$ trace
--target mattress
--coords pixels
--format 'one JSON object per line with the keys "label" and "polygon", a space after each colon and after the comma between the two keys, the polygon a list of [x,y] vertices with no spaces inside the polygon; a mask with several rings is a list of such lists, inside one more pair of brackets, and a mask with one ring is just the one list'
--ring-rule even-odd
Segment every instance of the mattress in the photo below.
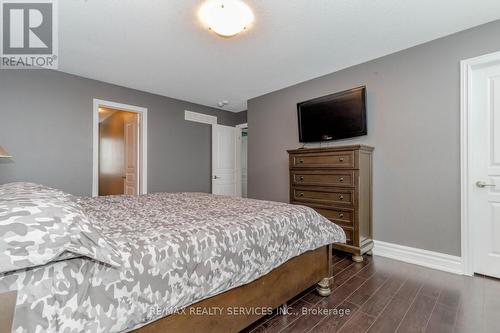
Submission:
{"label": "mattress", "polygon": [[252,282],[294,257],[328,244],[346,241],[343,230],[308,207],[280,203],[198,193],[157,193],[138,196],[115,196],[92,198],[79,198],[78,202],[99,232],[114,243],[123,262],[120,267],[115,267],[84,257],[58,261],[42,266],[0,274],[0,292],[18,290],[13,327],[14,332],[126,332],[176,312],[189,305],[236,287]]}

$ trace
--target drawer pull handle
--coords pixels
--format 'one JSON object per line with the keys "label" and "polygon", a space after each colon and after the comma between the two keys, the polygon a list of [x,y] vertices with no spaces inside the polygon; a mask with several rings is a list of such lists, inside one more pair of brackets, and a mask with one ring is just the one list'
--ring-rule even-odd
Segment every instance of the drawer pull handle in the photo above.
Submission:
{"label": "drawer pull handle", "polygon": [[342,200],[344,199],[344,196],[343,195],[339,195],[339,199]]}
{"label": "drawer pull handle", "polygon": [[339,218],[343,218],[344,216],[343,212],[342,214],[341,212],[339,215]]}
{"label": "drawer pull handle", "polygon": [[304,162],[304,160],[303,159],[299,159],[298,162],[299,164],[303,164]]}
{"label": "drawer pull handle", "polygon": [[304,179],[303,175],[302,177],[301,175],[299,178],[299,181],[303,181]]}
{"label": "drawer pull handle", "polygon": [[344,178],[342,176],[340,179],[339,177],[339,182],[344,182]]}
{"label": "drawer pull handle", "polygon": [[300,192],[302,193],[298,193],[298,197],[303,197],[304,193]]}
{"label": "drawer pull handle", "polygon": [[344,157],[340,157],[339,160],[340,162],[344,162]]}

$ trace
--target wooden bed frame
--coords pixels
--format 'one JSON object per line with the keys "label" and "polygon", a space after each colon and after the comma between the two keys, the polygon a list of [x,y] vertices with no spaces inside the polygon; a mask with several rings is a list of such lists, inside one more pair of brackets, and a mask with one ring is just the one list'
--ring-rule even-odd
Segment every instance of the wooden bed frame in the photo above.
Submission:
{"label": "wooden bed frame", "polygon": [[196,303],[186,308],[184,312],[168,316],[151,323],[134,331],[136,333],[166,333],[170,332],[181,333],[202,332],[207,333],[238,332],[264,316],[263,312],[279,307],[298,294],[317,284],[316,290],[321,297],[330,295],[333,282],[332,253],[332,246],[328,245],[315,250],[307,252],[286,262],[266,275],[250,283]]}
{"label": "wooden bed frame", "polygon": [[[186,308],[184,312],[168,316],[146,325],[134,331],[136,333],[166,333],[170,332],[183,333],[202,332],[206,333],[237,332],[245,328],[300,293],[317,284],[316,290],[321,297],[330,295],[333,282],[332,253],[332,246],[328,245],[293,258],[264,276],[250,283],[196,303]],[[16,292],[0,294],[0,333],[10,332],[15,308]]]}

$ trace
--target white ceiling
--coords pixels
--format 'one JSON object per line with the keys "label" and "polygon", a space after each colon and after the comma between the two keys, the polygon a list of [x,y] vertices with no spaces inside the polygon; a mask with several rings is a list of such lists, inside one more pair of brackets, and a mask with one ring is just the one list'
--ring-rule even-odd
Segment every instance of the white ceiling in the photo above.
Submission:
{"label": "white ceiling", "polygon": [[500,18],[500,1],[494,0],[245,0],[254,10],[256,20],[253,27],[235,38],[223,39],[205,30],[197,20],[196,11],[203,0],[59,0],[60,27],[59,32],[59,65],[61,71],[162,95],[215,107],[219,101],[228,100],[229,104],[225,109],[232,111],[244,111],[248,99],[416,45]]}

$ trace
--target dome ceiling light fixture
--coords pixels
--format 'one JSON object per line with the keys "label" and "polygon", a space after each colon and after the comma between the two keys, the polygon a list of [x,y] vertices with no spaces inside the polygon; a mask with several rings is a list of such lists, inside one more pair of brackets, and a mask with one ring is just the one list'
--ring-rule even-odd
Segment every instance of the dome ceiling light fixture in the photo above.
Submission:
{"label": "dome ceiling light fixture", "polygon": [[208,0],[203,3],[198,12],[198,16],[203,23],[211,30],[223,37],[231,37],[240,33],[248,27],[254,20],[254,16],[250,7],[241,0]]}

